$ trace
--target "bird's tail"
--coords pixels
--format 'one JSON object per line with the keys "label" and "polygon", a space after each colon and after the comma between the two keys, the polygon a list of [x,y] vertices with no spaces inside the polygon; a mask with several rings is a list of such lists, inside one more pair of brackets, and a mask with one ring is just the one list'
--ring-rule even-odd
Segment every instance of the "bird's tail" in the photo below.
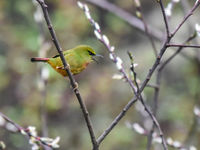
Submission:
{"label": "bird's tail", "polygon": [[46,62],[50,59],[48,58],[44,58],[34,57],[36,58],[31,58],[31,62]]}

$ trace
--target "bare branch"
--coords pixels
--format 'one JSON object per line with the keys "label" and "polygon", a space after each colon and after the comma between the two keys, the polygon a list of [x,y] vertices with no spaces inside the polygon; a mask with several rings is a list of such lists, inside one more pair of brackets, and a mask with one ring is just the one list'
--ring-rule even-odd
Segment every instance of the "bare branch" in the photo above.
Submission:
{"label": "bare branch", "polygon": [[[142,86],[136,90],[135,87],[126,74],[124,70],[124,68],[122,64],[122,60],[114,54],[114,47],[110,45],[108,38],[104,35],[102,35],[99,25],[93,20],[91,16],[88,8],[86,4],[82,4],[81,2],[78,2],[80,8],[83,9],[87,18],[90,22],[94,28],[94,32],[98,40],[99,40],[105,45],[108,50],[110,54],[110,59],[115,63],[116,63],[118,70],[122,73],[124,77],[131,87],[135,94],[135,97],[131,100],[114,120],[111,124],[103,133],[98,139],[98,143],[100,144],[103,140],[110,132],[114,127],[120,120],[125,114],[127,111],[137,99],[139,99],[143,105],[145,109],[146,112],[148,113],[156,127],[158,128],[160,135],[160,136],[162,139],[163,146],[165,150],[167,150],[167,147],[165,139],[164,139],[162,131],[159,124],[157,120],[153,114],[148,108],[144,102],[142,96],[141,98],[141,93],[144,89],[149,81],[152,75],[158,66],[163,55],[168,47],[167,44],[169,44],[170,40],[171,40],[172,36],[167,36],[167,37],[163,45],[157,58],[149,72],[146,77],[146,78],[142,84]],[[164,19],[164,21],[166,21],[167,22],[168,21]],[[165,15],[165,12],[162,13]],[[167,28],[168,28],[167,24],[166,27]]]}
{"label": "bare branch", "polygon": [[170,34],[168,22],[165,11],[162,1],[163,0],[158,0],[158,2],[160,5],[163,17],[165,25],[167,36],[168,39],[170,36]]}
{"label": "bare branch", "polygon": [[[106,0],[85,0],[85,1],[97,6],[110,12],[121,18],[121,19],[125,21],[135,28],[143,32],[144,34],[145,30],[145,29],[143,25],[143,22],[131,14],[127,12],[122,9],[111,3]],[[152,27],[152,26],[147,25],[147,27],[149,30],[149,34],[157,40],[160,41],[162,40],[163,33],[157,29]]]}
{"label": "bare branch", "polygon": [[[160,84],[161,76],[162,71],[161,73],[161,71],[157,71],[156,78],[156,82],[157,88],[155,88],[153,102],[153,113],[156,117],[157,116],[158,106],[158,99],[160,90],[160,86],[161,82]],[[155,127],[154,123],[148,135],[148,137],[147,150],[150,150],[151,149],[152,141],[152,136],[154,132]]]}
{"label": "bare branch", "polygon": [[[160,65],[159,70],[162,71],[167,64],[177,55],[182,51],[184,47],[179,47],[174,54],[173,54],[164,62]],[[184,43],[188,43],[196,37],[196,33],[195,33],[187,39]]]}
{"label": "bare branch", "polygon": [[[29,126],[28,128],[24,128],[19,125],[13,121],[5,115],[4,114],[0,112],[1,126],[4,125],[7,130],[13,132],[18,132],[27,137],[28,137],[29,141],[30,144],[34,147],[38,145],[38,142],[43,146],[45,147],[46,146],[52,149],[54,148],[58,148],[60,146],[57,143],[59,142],[59,138],[53,139],[51,139],[47,137],[44,138],[44,137],[37,136],[37,132],[36,132],[34,127]],[[3,124],[2,123],[3,120]]]}
{"label": "bare branch", "polygon": [[[159,88],[156,88],[156,92],[157,90],[156,94],[158,94],[154,96],[158,96],[157,97],[155,97],[155,99],[154,114],[152,113],[145,103],[141,94],[140,92],[139,94],[139,86],[137,82],[137,75],[134,68],[133,60],[132,56],[130,52],[128,52],[131,62],[131,68],[130,68],[133,73],[134,77],[134,82],[137,88],[138,94],[138,96],[140,100],[143,105],[145,110],[149,115],[153,122],[154,126],[156,126],[157,127],[159,131],[160,137],[162,140],[163,147],[165,150],[169,149],[167,147],[166,141],[165,139],[159,123],[158,122],[155,116],[157,108],[157,99],[158,97]],[[157,82],[157,85],[159,85],[159,82]]]}
{"label": "bare branch", "polygon": [[108,128],[104,130],[104,131],[99,137],[97,140],[99,144],[105,139],[105,138],[112,130],[119,122],[125,115],[129,109],[137,100],[137,98],[132,98],[134,99],[131,99],[128,103],[123,109],[117,116],[109,126]]}
{"label": "bare branch", "polygon": [[178,25],[174,31],[172,32],[171,36],[172,38],[181,27],[185,22],[194,12],[200,4],[200,1],[198,0],[197,0],[195,4],[191,10],[189,12],[184,18],[182,22]]}
{"label": "bare branch", "polygon": [[167,47],[176,47],[189,48],[200,48],[200,45],[191,45],[177,44],[167,44]]}
{"label": "bare branch", "polygon": [[89,115],[88,111],[84,102],[82,99],[82,98],[78,89],[78,85],[73,76],[71,72],[69,67],[70,67],[68,63],[67,63],[63,54],[62,49],[56,36],[56,34],[54,30],[48,13],[47,6],[43,0],[37,0],[37,2],[41,5],[46,22],[50,33],[52,37],[52,41],[53,41],[55,46],[56,46],[58,52],[63,64],[66,71],[70,80],[71,85],[79,103],[84,117],[89,131],[91,140],[93,145],[93,149],[96,150],[98,150],[98,146],[95,135],[91,121]]}

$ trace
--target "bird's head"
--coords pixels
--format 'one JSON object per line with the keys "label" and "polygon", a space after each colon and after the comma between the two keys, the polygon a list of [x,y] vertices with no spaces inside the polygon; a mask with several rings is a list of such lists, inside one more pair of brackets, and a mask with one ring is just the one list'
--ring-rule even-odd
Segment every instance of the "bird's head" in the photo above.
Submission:
{"label": "bird's head", "polygon": [[87,45],[80,45],[82,46],[78,46],[77,49],[79,49],[80,53],[82,56],[82,57],[86,57],[85,58],[90,60],[91,62],[93,60],[98,63],[98,60],[97,62],[96,57],[104,57],[102,55],[96,54],[97,53],[93,50],[94,49]]}

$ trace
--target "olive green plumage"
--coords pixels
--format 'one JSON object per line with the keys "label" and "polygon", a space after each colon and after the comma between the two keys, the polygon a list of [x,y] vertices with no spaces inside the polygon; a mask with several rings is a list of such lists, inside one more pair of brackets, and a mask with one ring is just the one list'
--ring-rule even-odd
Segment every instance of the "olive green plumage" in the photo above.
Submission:
{"label": "olive green plumage", "polygon": [[[73,75],[77,74],[84,70],[88,65],[90,63],[94,60],[94,56],[99,56],[101,55],[97,55],[93,49],[90,46],[86,45],[81,45],[74,48],[67,50],[63,52],[65,58],[70,67],[70,69]],[[31,58],[31,61],[34,62],[46,62],[51,65],[51,67],[59,73],[64,76],[68,76],[65,70],[64,70],[62,62],[59,56],[60,55],[57,55],[51,58]]]}

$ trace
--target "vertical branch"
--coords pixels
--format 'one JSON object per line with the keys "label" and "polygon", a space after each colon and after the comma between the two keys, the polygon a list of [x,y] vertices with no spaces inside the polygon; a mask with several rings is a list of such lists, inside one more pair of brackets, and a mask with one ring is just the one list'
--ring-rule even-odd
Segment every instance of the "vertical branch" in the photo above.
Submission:
{"label": "vertical branch", "polygon": [[[160,86],[161,82],[160,84],[161,76],[161,70],[158,70],[157,72],[156,79],[156,83],[157,87],[154,88],[155,92],[154,90],[154,96],[153,101],[154,99],[153,104],[153,113],[156,117],[157,116],[158,104],[158,100],[160,88]],[[152,141],[152,137],[155,127],[155,125],[153,124],[151,129],[148,135],[147,150],[150,150],[151,149]]]}
{"label": "vertical branch", "polygon": [[78,85],[73,76],[70,70],[70,66],[69,65],[65,59],[64,55],[63,54],[62,49],[56,36],[56,34],[53,28],[53,26],[50,19],[47,8],[49,8],[48,7],[43,0],[37,0],[37,1],[40,5],[43,11],[44,17],[48,27],[50,33],[52,38],[52,40],[60,56],[61,60],[70,80],[71,85],[78,101],[80,105],[82,112],[88,128],[88,130],[90,134],[91,141],[93,145],[93,150],[98,150],[98,146],[95,135],[91,120],[90,119],[88,111],[84,102],[82,99],[82,98],[78,89]]}
{"label": "vertical branch", "polygon": [[169,28],[168,21],[165,11],[162,1],[163,0],[158,0],[159,5],[160,5],[163,17],[165,25],[166,32],[167,34],[167,38],[169,38],[170,37],[170,33]]}

